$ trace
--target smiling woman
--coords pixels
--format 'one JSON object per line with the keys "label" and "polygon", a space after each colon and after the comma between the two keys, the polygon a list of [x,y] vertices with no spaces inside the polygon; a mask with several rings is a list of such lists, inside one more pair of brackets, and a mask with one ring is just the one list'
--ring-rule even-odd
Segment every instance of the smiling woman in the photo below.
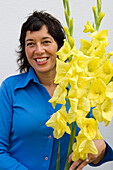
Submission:
{"label": "smiling woman", "polygon": [[[59,142],[53,135],[53,129],[48,127],[45,124],[53,114],[53,113],[57,112],[56,116],[59,120],[59,116],[64,117],[65,117],[65,111],[62,107],[62,116],[60,114],[58,111],[61,107],[60,103],[56,105],[55,109],[53,109],[52,104],[48,102],[50,100],[57,85],[53,82],[56,74],[56,59],[57,57],[56,52],[63,46],[65,35],[63,28],[59,21],[48,13],[34,11],[28,18],[22,26],[20,37],[19,55],[17,61],[19,65],[20,74],[10,77],[4,80],[0,88],[0,169],[5,170],[5,169],[10,170],[38,170],[36,169],[45,170],[56,170],[57,155]],[[103,141],[99,143],[102,147],[98,147],[98,141],[95,142],[99,151],[98,155],[96,157],[96,163],[93,158],[95,164],[99,165],[104,162],[109,161],[113,159],[111,147]],[[60,170],[64,170],[67,155],[67,151],[69,143],[70,135],[65,133],[60,142],[62,151],[60,157],[61,161],[60,166]],[[60,128],[65,125],[67,132],[69,132],[67,126],[64,121],[60,121],[60,126],[59,122],[55,122]],[[65,105],[67,110],[69,109],[67,101]],[[59,100],[61,95],[58,90]],[[85,166],[89,163],[85,161]],[[77,127],[77,133],[80,131]],[[71,162],[71,155],[69,160]],[[97,159],[101,161],[98,163]],[[75,167],[76,162],[74,162]],[[90,165],[94,166],[93,164]]]}

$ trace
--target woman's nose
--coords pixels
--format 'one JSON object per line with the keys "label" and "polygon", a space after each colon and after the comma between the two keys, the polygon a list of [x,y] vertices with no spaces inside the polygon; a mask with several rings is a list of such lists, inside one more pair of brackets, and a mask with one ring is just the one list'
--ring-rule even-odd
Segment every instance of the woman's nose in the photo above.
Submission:
{"label": "woman's nose", "polygon": [[42,45],[41,44],[37,44],[35,50],[35,54],[40,55],[44,53],[45,51]]}

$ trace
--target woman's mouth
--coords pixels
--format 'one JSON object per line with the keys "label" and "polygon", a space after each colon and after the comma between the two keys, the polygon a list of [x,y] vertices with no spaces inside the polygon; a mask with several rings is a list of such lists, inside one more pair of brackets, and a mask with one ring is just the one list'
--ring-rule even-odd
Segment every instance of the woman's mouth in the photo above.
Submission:
{"label": "woman's mouth", "polygon": [[38,63],[36,64],[45,64],[49,58],[50,57],[47,57],[43,58],[37,58],[34,60]]}

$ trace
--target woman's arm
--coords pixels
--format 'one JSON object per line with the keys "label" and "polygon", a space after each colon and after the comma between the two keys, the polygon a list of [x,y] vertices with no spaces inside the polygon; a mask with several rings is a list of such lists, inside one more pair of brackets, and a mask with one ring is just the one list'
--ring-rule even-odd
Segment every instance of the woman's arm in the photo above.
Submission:
{"label": "woman's arm", "polygon": [[5,83],[2,83],[1,87],[0,88],[0,169],[5,170],[5,169],[10,170],[28,170],[28,168],[23,165],[15,159],[12,156],[11,158],[9,151],[8,153],[9,143],[10,133],[11,129],[12,119],[12,113],[13,115],[12,108],[12,103],[11,94],[10,96],[11,91],[9,87],[8,89],[8,91],[6,86]]}

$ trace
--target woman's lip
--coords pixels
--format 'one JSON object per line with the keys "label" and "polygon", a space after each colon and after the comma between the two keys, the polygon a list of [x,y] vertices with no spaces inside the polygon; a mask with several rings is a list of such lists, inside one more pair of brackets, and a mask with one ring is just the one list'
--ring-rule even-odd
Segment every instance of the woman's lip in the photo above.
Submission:
{"label": "woman's lip", "polygon": [[35,59],[35,60],[38,65],[42,65],[47,63],[49,58],[50,57],[39,57]]}

